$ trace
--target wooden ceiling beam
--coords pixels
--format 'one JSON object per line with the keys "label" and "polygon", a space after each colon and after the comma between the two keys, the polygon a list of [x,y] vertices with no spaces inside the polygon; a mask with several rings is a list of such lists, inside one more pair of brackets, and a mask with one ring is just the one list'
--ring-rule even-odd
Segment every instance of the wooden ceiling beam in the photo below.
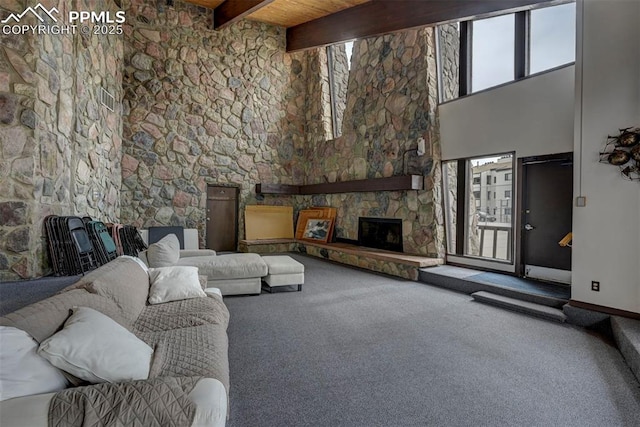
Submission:
{"label": "wooden ceiling beam", "polygon": [[214,9],[214,29],[221,29],[239,20],[265,6],[273,2],[275,0],[227,0]]}
{"label": "wooden ceiling beam", "polygon": [[561,3],[567,0],[375,0],[311,21],[287,29],[287,52],[302,50],[360,38],[380,35],[410,28],[432,25],[449,21],[469,19],[480,16],[490,16],[499,12],[523,10],[542,3]]}

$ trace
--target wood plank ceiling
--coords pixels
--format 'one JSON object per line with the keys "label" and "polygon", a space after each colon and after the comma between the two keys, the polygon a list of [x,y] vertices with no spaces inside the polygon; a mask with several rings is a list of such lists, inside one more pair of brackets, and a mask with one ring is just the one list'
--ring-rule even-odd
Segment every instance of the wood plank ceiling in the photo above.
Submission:
{"label": "wood plank ceiling", "polygon": [[248,18],[259,21],[281,26],[288,28],[320,18],[369,1],[369,0],[275,0],[272,3],[251,14]]}
{"label": "wood plank ceiling", "polygon": [[384,34],[405,29],[451,21],[490,16],[508,11],[529,9],[541,3],[550,4],[564,3],[572,0],[185,0],[191,3],[206,7],[214,10],[214,28],[219,29],[245,18],[284,27],[287,29],[287,51],[291,52],[351,40],[357,38]]}

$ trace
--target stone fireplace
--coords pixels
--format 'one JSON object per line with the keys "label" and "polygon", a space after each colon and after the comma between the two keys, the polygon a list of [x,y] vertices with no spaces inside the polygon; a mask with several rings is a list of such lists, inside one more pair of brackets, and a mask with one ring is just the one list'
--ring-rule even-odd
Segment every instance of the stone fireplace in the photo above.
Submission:
{"label": "stone fireplace", "polygon": [[402,219],[386,218],[360,217],[358,229],[358,244],[362,246],[398,252],[403,252],[402,227]]}

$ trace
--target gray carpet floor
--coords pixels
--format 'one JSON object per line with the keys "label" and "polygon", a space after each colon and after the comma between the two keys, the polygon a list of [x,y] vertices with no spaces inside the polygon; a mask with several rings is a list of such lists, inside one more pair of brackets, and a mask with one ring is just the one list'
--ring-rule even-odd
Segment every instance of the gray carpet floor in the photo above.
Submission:
{"label": "gray carpet floor", "polygon": [[18,309],[41,300],[49,297],[55,294],[64,288],[74,283],[79,280],[81,276],[68,276],[56,277],[50,276],[37,279],[7,282],[0,282],[0,316],[3,316]]}
{"label": "gray carpet floor", "polygon": [[640,385],[612,343],[592,332],[573,326],[546,321],[474,302],[469,296],[420,283],[390,278],[300,255],[292,255],[307,267],[303,292],[264,293],[259,296],[224,297],[232,317],[229,328],[231,379],[229,427],[296,426],[640,426]]}

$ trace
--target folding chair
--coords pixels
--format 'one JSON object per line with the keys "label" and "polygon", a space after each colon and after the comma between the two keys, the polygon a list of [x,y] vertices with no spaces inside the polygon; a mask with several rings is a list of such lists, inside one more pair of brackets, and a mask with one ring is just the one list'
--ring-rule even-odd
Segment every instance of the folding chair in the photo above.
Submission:
{"label": "folding chair", "polygon": [[97,267],[94,250],[84,225],[84,222],[79,217],[67,217],[66,223],[68,232],[72,243],[72,249],[75,250],[76,256],[75,258],[77,266],[82,274]]}

